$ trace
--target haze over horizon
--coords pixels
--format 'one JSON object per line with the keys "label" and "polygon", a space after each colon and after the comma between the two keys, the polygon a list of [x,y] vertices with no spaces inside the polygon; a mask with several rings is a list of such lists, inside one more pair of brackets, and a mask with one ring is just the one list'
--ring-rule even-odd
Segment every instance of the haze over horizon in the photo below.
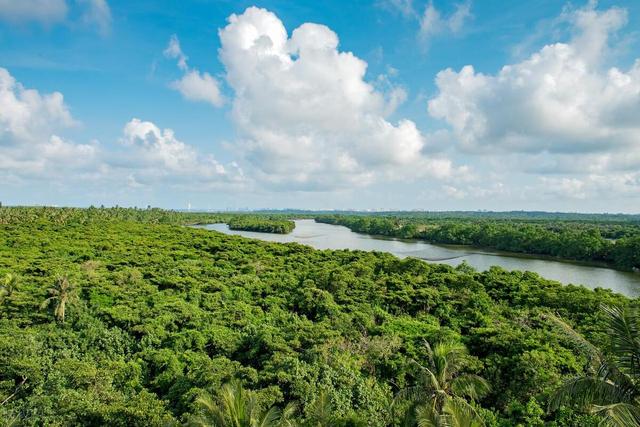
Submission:
{"label": "haze over horizon", "polygon": [[173,2],[100,0],[0,0],[0,200],[4,205],[151,206],[179,209],[317,209],[460,210],[640,213],[640,3],[629,0],[563,2],[544,0],[506,7],[500,2],[463,1],[375,0],[350,2],[212,1]]}

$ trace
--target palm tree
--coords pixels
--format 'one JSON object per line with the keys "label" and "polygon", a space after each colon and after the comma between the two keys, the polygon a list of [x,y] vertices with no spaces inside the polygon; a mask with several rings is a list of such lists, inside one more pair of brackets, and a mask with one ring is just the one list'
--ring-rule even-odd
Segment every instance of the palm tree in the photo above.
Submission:
{"label": "palm tree", "polygon": [[553,318],[570,336],[574,338],[587,353],[590,361],[586,374],[569,380],[558,389],[550,401],[550,408],[554,410],[567,403],[572,403],[584,408],[588,408],[591,412],[602,417],[601,425],[627,427],[640,426],[640,318],[637,307],[601,307],[608,319],[608,332],[611,339],[611,356],[605,356],[594,346],[558,318]]}
{"label": "palm tree", "polygon": [[48,293],[50,296],[41,304],[41,309],[47,308],[50,304],[55,303],[54,315],[58,321],[63,322],[64,323],[67,305],[73,304],[77,299],[77,290],[75,286],[70,283],[67,276],[59,276],[56,281],[55,287],[48,289]]}
{"label": "palm tree", "polygon": [[210,394],[204,394],[198,398],[196,402],[200,409],[200,415],[192,418],[188,424],[192,426],[203,427],[293,427],[297,425],[293,417],[296,410],[295,404],[288,403],[282,411],[273,406],[264,412],[259,404],[257,394],[250,390],[245,390],[240,381],[235,380],[222,386],[217,399],[212,398]]}
{"label": "palm tree", "polygon": [[482,426],[484,423],[475,409],[466,399],[476,400],[486,395],[490,390],[490,386],[482,377],[462,372],[463,364],[467,351],[463,344],[455,342],[442,342],[432,347],[427,343],[428,366],[423,366],[413,361],[417,369],[417,380],[415,385],[400,391],[396,397],[396,401],[405,400],[410,401],[410,406],[405,418],[405,424],[416,424],[420,427],[461,426]]}
{"label": "palm tree", "polygon": [[2,292],[6,297],[10,297],[17,290],[18,282],[19,284],[19,279],[17,275],[9,273],[7,273],[0,283],[0,288]]}
{"label": "palm tree", "polygon": [[308,407],[307,425],[314,427],[331,427],[336,421],[334,414],[334,409],[330,397],[327,392],[321,391],[313,402]]}

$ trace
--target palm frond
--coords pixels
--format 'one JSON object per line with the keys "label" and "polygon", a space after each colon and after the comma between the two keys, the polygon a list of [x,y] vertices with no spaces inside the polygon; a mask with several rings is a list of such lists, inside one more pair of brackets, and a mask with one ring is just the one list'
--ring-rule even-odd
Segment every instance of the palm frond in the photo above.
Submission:
{"label": "palm frond", "polygon": [[640,347],[639,318],[637,309],[632,307],[604,306],[602,308],[609,318],[609,330],[612,342],[613,356],[621,369],[626,371],[631,375],[635,377],[640,376]]}
{"label": "palm frond", "polygon": [[281,411],[273,405],[269,410],[268,410],[262,415],[257,423],[255,423],[256,427],[274,427],[278,425],[281,418]]}
{"label": "palm frond", "polygon": [[453,427],[475,427],[484,426],[484,422],[474,407],[463,399],[459,398],[453,398],[446,401],[443,412],[446,416],[446,422]]}
{"label": "palm frond", "polygon": [[600,425],[610,427],[635,427],[640,426],[640,409],[638,406],[626,403],[617,403],[603,406],[595,406],[592,412],[602,417]]}
{"label": "palm frond", "polygon": [[556,410],[561,406],[568,403],[573,403],[582,407],[587,407],[593,405],[606,405],[628,401],[628,395],[615,384],[602,378],[592,377],[578,377],[568,381],[554,393],[550,400],[549,406],[552,410]]}
{"label": "palm frond", "polygon": [[565,336],[567,336],[581,352],[587,356],[591,369],[595,370],[602,364],[603,358],[601,351],[571,327],[571,326],[558,316],[551,314],[546,314],[541,317],[550,321],[564,332]]}
{"label": "palm frond", "polygon": [[456,396],[465,397],[475,400],[477,400],[487,395],[491,390],[489,383],[483,378],[479,376],[470,374],[464,374],[453,379],[451,383],[451,390]]}
{"label": "palm frond", "polygon": [[420,405],[415,408],[415,421],[418,427],[440,427],[439,415],[434,409],[431,405]]}
{"label": "palm frond", "polygon": [[324,391],[321,391],[315,400],[311,404],[309,410],[309,414],[308,418],[317,423],[323,425],[325,425],[331,422],[333,418],[333,405],[328,394]]}
{"label": "palm frond", "polygon": [[298,424],[295,418],[295,416],[298,410],[298,406],[295,402],[290,402],[282,409],[280,419],[278,423],[279,427],[296,427]]}

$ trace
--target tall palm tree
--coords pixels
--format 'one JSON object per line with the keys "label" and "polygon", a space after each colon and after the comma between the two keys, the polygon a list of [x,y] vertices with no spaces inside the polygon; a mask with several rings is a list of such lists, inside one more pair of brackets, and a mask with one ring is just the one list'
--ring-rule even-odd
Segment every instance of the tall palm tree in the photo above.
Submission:
{"label": "tall palm tree", "polygon": [[334,409],[329,394],[322,390],[317,396],[313,402],[311,402],[307,409],[308,415],[306,420],[308,425],[312,427],[331,427],[336,421],[334,414]]}
{"label": "tall palm tree", "polygon": [[594,346],[558,318],[554,319],[568,334],[576,340],[587,353],[591,362],[586,374],[569,380],[558,389],[550,401],[550,408],[554,410],[565,404],[572,403],[584,408],[588,408],[591,412],[602,417],[601,425],[625,427],[640,426],[640,318],[637,307],[608,307],[601,307],[608,319],[608,332],[611,339],[611,356],[605,356]]}
{"label": "tall palm tree", "polygon": [[466,399],[476,400],[484,396],[490,391],[490,387],[486,380],[479,376],[462,372],[464,359],[467,354],[466,348],[463,344],[455,342],[442,342],[432,347],[426,342],[428,365],[424,366],[413,362],[417,369],[417,380],[415,385],[400,391],[396,397],[396,401],[408,400],[411,404],[405,418],[405,424],[416,424],[420,427],[461,426],[482,426],[484,423],[475,409]]}
{"label": "tall palm tree", "polygon": [[77,301],[77,288],[69,281],[67,276],[61,276],[57,278],[54,288],[48,288],[48,293],[50,296],[41,304],[41,310],[53,303],[55,304],[54,313],[57,320],[63,323],[65,319],[66,310],[68,305],[72,304]]}
{"label": "tall palm tree", "polygon": [[201,415],[191,418],[188,424],[195,427],[292,427],[296,426],[294,415],[296,408],[294,404],[288,404],[281,410],[273,406],[264,411],[259,404],[256,393],[250,390],[245,390],[240,381],[235,380],[222,386],[217,399],[208,394],[204,394],[196,400]]}
{"label": "tall palm tree", "polygon": [[5,297],[9,297],[16,292],[19,281],[18,275],[7,273],[0,283],[0,288]]}

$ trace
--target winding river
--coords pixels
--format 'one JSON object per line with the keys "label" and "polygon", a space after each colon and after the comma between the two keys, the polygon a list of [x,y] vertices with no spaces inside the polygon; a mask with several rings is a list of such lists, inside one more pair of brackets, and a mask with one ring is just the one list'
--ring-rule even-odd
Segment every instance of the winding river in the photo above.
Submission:
{"label": "winding river", "polygon": [[615,270],[609,268],[540,258],[496,251],[483,250],[466,246],[434,245],[420,241],[389,238],[356,233],[343,226],[317,223],[313,220],[295,220],[296,227],[291,234],[277,234],[230,230],[226,224],[212,224],[201,227],[228,234],[274,242],[295,242],[311,246],[318,249],[349,249],[388,252],[400,257],[417,257],[429,262],[444,263],[455,266],[465,261],[478,270],[483,271],[494,265],[510,270],[526,270],[535,272],[546,278],[558,281],[565,284],[580,284],[590,288],[603,287],[631,297],[640,296],[640,274]]}

